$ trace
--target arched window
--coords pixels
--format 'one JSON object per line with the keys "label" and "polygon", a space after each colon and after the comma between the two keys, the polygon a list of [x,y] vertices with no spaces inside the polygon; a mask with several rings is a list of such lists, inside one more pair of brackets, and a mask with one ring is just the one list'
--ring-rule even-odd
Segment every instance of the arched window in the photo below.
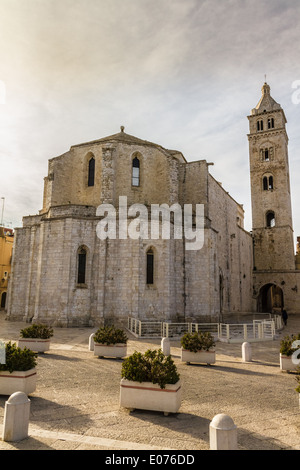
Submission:
{"label": "arched window", "polygon": [[274,118],[268,118],[268,129],[273,129],[274,127]]}
{"label": "arched window", "polygon": [[273,184],[273,176],[269,176],[269,181],[268,188],[269,190],[273,190],[274,189]]}
{"label": "arched window", "polygon": [[149,285],[153,285],[154,283],[154,253],[152,248],[151,248],[147,251],[146,256],[146,265],[147,263],[146,270],[146,283]]}
{"label": "arched window", "polygon": [[268,190],[273,190],[274,188],[273,180],[273,176],[271,175],[269,176],[265,176],[263,179],[263,190],[267,191]]}
{"label": "arched window", "polygon": [[269,161],[269,149],[267,148],[263,150],[263,157],[265,161]]}
{"label": "arched window", "polygon": [[258,122],[257,120],[257,131],[263,131],[263,120],[259,120]]}
{"label": "arched window", "polygon": [[136,156],[132,161],[132,186],[139,186],[140,184],[140,162],[138,158]]}
{"label": "arched window", "polygon": [[268,228],[271,228],[275,226],[275,213],[273,211],[269,211],[266,215],[266,224]]}
{"label": "arched window", "polygon": [[89,161],[88,164],[88,186],[94,186],[95,172],[95,160],[93,156]]}
{"label": "arched window", "polygon": [[260,151],[260,157],[261,161],[269,162],[270,161],[274,160],[274,149],[271,145],[270,147],[261,148]]}
{"label": "arched window", "polygon": [[85,284],[86,278],[86,262],[87,252],[85,248],[81,247],[78,251],[78,257],[77,276],[77,283],[80,284]]}
{"label": "arched window", "polygon": [[266,190],[264,191],[268,190],[268,178],[265,176],[263,179],[263,190]]}

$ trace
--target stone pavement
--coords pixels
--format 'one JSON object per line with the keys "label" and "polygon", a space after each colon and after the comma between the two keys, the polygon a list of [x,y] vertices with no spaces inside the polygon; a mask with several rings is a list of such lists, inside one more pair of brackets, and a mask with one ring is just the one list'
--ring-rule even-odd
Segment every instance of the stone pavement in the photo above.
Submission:
{"label": "stone pavement", "polygon": [[[241,344],[216,343],[216,359],[215,365],[188,365],[180,362],[180,341],[171,341],[171,353],[180,373],[183,384],[182,404],[178,414],[166,416],[162,413],[137,410],[130,412],[119,407],[119,387],[122,360],[112,359],[98,359],[88,348],[89,336],[96,328],[55,328],[50,351],[38,356],[38,378],[36,391],[31,395],[29,437],[19,442],[10,443],[0,440],[0,450],[164,450],[179,450],[184,451],[209,450],[209,425],[215,414],[224,413],[230,415],[238,428],[238,446],[240,450],[300,450],[300,419],[299,398],[295,390],[296,384],[295,375],[279,371],[279,340],[287,334],[300,333],[300,316],[290,316],[288,324],[275,340],[252,344],[252,362],[242,363]],[[0,312],[0,341],[17,341],[20,329],[29,324],[4,321],[4,314]],[[160,347],[160,340],[139,340],[129,334],[128,355],[137,350],[142,351]],[[2,432],[5,402],[8,396],[0,396],[0,437]]]}

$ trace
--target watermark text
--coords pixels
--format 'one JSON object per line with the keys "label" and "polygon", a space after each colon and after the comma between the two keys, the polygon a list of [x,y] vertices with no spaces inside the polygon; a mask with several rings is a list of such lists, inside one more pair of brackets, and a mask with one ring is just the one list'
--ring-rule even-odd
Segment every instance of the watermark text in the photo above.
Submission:
{"label": "watermark text", "polygon": [[292,103],[298,105],[300,102],[300,80],[295,80],[292,84],[292,88],[295,89],[295,90],[292,95]]}
{"label": "watermark text", "polygon": [[127,196],[119,196],[119,208],[117,209],[111,204],[102,204],[97,208],[96,215],[102,218],[97,225],[97,235],[100,240],[111,239],[118,239],[123,240],[128,238],[133,239],[153,240],[160,239],[168,240],[171,239],[185,239],[185,250],[200,250],[204,244],[204,204],[196,204],[194,208],[192,204],[186,204],[182,207],[176,203],[170,206],[167,204],[151,204],[151,215],[145,205],[137,203],[127,207]]}

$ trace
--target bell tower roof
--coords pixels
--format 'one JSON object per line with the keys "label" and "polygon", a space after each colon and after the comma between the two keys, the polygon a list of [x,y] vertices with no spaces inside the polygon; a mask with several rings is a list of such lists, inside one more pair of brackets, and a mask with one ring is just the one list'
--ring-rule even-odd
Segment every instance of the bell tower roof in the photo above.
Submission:
{"label": "bell tower roof", "polygon": [[262,88],[262,95],[256,107],[252,109],[251,115],[256,115],[261,113],[277,111],[282,109],[280,105],[271,97],[270,91],[270,87],[265,81]]}

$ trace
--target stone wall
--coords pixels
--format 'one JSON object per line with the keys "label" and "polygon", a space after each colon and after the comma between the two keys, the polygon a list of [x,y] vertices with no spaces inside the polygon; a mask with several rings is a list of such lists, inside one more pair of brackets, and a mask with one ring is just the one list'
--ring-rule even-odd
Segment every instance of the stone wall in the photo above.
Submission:
{"label": "stone wall", "polygon": [[[13,264],[12,295],[8,315],[10,319],[22,319],[28,321],[40,321],[62,326],[99,325],[105,321],[112,322],[120,321],[125,323],[128,316],[151,319],[168,319],[183,315],[183,292],[182,241],[178,240],[99,240],[96,234],[97,219],[92,220],[69,218],[43,220],[39,227],[18,229],[15,248],[16,256]],[[87,248],[86,285],[77,285],[77,253],[80,246]],[[150,246],[154,249],[155,265],[155,281],[153,286],[146,285],[146,252]],[[19,255],[22,248],[22,257]]]}
{"label": "stone wall", "polygon": [[[111,203],[115,206],[118,206],[119,196],[127,196],[129,205],[139,203],[147,205],[178,202],[179,196],[179,184],[178,180],[179,164],[179,159],[157,145],[145,145],[128,142],[117,142],[112,141],[72,147],[70,151],[49,161],[48,175],[44,182],[44,199],[42,213],[46,213],[51,206],[61,206],[67,204],[97,206],[102,203]],[[136,154],[140,160],[140,187],[133,187],[131,183],[131,176],[132,160]],[[92,155],[95,159],[95,186],[88,187],[88,162]]]}
{"label": "stone wall", "polygon": [[[253,312],[252,285],[253,252],[251,235],[243,229],[243,209],[224,189],[220,183],[218,183],[210,174],[208,187],[209,217],[211,221],[211,230],[215,232],[214,237],[216,241],[214,245],[214,249],[217,283],[219,283],[221,277],[223,281],[222,309],[224,313],[233,312]],[[218,302],[219,292],[216,298],[216,303]]]}

